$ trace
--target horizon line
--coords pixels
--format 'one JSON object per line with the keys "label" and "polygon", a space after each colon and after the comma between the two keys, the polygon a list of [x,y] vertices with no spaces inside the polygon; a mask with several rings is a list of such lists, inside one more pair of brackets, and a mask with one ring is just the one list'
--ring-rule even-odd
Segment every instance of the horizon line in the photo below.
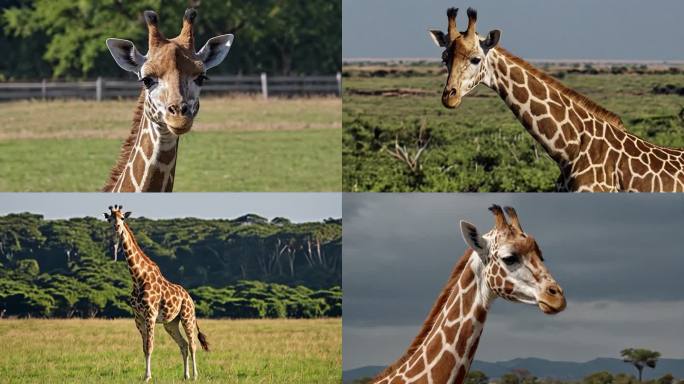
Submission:
{"label": "horizon line", "polygon": [[[555,63],[584,64],[589,63],[612,64],[661,64],[684,65],[684,59],[679,60],[663,59],[582,59],[543,58],[533,58],[524,60],[535,63]],[[346,57],[342,57],[342,63],[349,62],[353,63],[364,62],[390,62],[394,61],[405,62],[441,62],[441,59],[434,57]]]}

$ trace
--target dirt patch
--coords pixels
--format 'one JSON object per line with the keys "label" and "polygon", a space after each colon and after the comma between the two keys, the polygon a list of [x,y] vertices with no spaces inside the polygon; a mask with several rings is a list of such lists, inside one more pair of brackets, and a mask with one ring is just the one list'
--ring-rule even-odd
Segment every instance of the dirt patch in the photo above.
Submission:
{"label": "dirt patch", "polygon": [[435,92],[421,89],[411,88],[397,88],[377,90],[370,90],[349,88],[344,91],[350,95],[373,96],[393,97],[416,96],[434,96]]}

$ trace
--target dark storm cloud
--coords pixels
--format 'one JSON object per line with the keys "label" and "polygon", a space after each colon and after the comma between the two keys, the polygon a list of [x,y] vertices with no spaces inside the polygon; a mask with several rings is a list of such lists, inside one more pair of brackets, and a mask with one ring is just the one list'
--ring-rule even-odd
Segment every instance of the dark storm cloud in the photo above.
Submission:
{"label": "dark storm cloud", "polygon": [[647,2],[636,0],[579,0],[571,1],[523,0],[512,2],[473,0],[466,1],[442,0],[343,0],[343,58],[431,57],[439,58],[439,52],[427,35],[428,28],[446,28],[445,8],[455,6],[461,8],[458,21],[463,30],[465,23],[465,7],[472,6],[479,10],[478,29],[481,35],[494,28],[503,30],[501,44],[521,57],[543,59],[587,59],[684,60],[684,50],[674,49],[676,42],[684,40],[684,29],[680,28],[681,16],[684,12],[684,2],[677,0],[655,0]]}
{"label": "dark storm cloud", "polygon": [[684,270],[684,196],[658,194],[616,195],[514,194],[345,194],[343,199],[344,231],[343,261],[345,369],[361,365],[389,363],[401,353],[415,335],[454,265],[466,248],[459,231],[458,223],[461,219],[470,221],[484,233],[494,225],[488,208],[492,203],[515,206],[526,232],[534,236],[543,252],[549,269],[565,290],[568,300],[568,309],[557,317],[546,317],[533,307],[498,300],[493,306],[477,358],[495,360],[532,355],[560,359],[579,360],[602,356],[615,356],[619,349],[639,342],[656,347],[669,357],[684,357],[684,334],[678,333],[684,320],[684,283],[680,276]]}

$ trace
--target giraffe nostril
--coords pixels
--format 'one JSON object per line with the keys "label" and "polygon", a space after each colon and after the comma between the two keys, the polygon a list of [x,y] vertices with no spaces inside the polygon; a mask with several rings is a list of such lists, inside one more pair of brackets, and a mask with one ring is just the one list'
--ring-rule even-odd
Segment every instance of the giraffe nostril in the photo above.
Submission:
{"label": "giraffe nostril", "polygon": [[167,110],[170,114],[175,115],[177,112],[177,107],[175,105],[171,105],[167,107]]}
{"label": "giraffe nostril", "polygon": [[548,288],[547,287],[547,291],[550,295],[554,296],[559,294],[559,289],[557,287],[553,286],[552,286]]}
{"label": "giraffe nostril", "polygon": [[455,97],[457,92],[455,88],[452,88],[449,93],[449,97]]}
{"label": "giraffe nostril", "polygon": [[189,109],[187,104],[182,104],[181,107],[181,111],[180,111],[182,115],[186,115],[188,113]]}

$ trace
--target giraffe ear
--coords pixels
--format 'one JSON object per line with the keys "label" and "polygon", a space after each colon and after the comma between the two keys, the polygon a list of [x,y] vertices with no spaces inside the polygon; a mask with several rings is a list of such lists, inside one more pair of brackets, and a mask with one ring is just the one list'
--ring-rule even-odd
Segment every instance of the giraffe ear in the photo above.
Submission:
{"label": "giraffe ear", "polygon": [[220,64],[226,57],[232,45],[234,37],[231,33],[210,38],[196,55],[203,61],[205,71]]}
{"label": "giraffe ear", "polygon": [[499,42],[501,34],[501,30],[494,30],[490,31],[485,39],[480,42],[482,49],[486,52],[497,45]]}
{"label": "giraffe ear", "polygon": [[439,47],[445,47],[448,45],[447,36],[440,30],[428,30],[429,34],[435,44]]}
{"label": "giraffe ear", "polygon": [[143,64],[146,60],[145,56],[139,53],[132,42],[128,40],[110,38],[106,40],[106,44],[116,63],[124,70],[139,74]]}
{"label": "giraffe ear", "polygon": [[460,222],[461,231],[463,238],[467,245],[475,251],[481,258],[485,264],[487,260],[488,252],[487,241],[480,235],[477,229],[474,225],[470,223],[465,221]]}
{"label": "giraffe ear", "polygon": [[127,211],[124,215],[124,217],[125,219],[128,218],[131,214],[130,210],[128,213]]}

